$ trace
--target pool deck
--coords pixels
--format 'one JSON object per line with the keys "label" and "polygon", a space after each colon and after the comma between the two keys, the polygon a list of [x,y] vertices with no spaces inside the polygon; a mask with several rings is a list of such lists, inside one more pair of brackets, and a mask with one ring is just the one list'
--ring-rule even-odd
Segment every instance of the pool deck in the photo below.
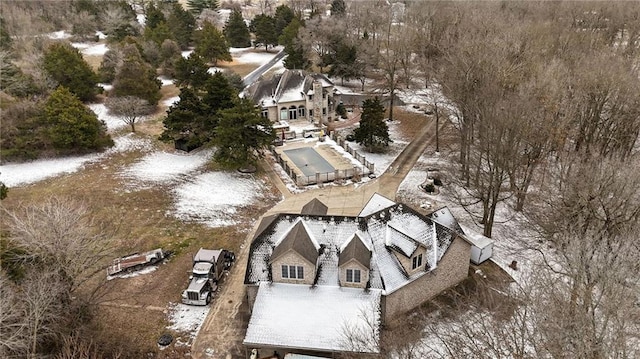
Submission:
{"label": "pool deck", "polygon": [[306,147],[311,147],[331,165],[336,170],[346,170],[351,169],[355,166],[350,160],[338,152],[331,146],[322,142],[319,142],[317,138],[310,138],[304,139],[290,141],[286,141],[283,146],[276,147],[276,152],[291,165],[295,173],[304,176],[306,176],[300,168],[298,168],[297,164],[288,157],[285,151]]}

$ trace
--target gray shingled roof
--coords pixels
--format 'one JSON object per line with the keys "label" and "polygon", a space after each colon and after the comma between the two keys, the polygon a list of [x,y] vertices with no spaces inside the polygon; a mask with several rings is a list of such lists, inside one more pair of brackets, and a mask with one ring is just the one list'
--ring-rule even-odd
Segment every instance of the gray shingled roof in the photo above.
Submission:
{"label": "gray shingled roof", "polygon": [[[259,104],[264,101],[264,106],[268,106],[273,104],[271,100],[278,102],[300,101],[305,99],[305,94],[313,88],[313,81],[317,80],[321,82],[323,87],[334,85],[326,76],[319,74],[308,73],[302,70],[286,70],[281,74],[277,74],[270,78],[257,81],[245,90],[245,94],[254,101],[254,103]],[[281,98],[286,94],[285,99]]]}
{"label": "gray shingled roof", "polygon": [[315,198],[303,206],[301,211],[301,215],[326,215],[328,210],[328,208],[326,205],[316,198]]}
{"label": "gray shingled roof", "polygon": [[319,253],[319,246],[315,240],[310,235],[302,221],[297,221],[297,222],[274,249],[270,259],[270,263],[274,261],[279,257],[290,250],[293,250],[313,264],[316,264]]}
{"label": "gray shingled roof", "polygon": [[354,259],[366,267],[366,268],[371,269],[371,256],[372,252],[364,243],[358,234],[354,234],[352,238],[340,253],[339,258],[338,266],[341,266],[346,263],[352,259]]}

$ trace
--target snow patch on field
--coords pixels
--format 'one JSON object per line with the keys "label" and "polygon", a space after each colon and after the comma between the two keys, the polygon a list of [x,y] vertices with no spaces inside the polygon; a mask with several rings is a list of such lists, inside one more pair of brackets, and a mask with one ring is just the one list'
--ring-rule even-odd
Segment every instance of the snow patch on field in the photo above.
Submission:
{"label": "snow patch on field", "polygon": [[232,217],[236,212],[237,208],[245,206],[262,197],[262,193],[265,189],[262,183],[253,176],[226,172],[210,172],[193,177],[173,190],[176,200],[174,212],[170,214],[182,220],[199,222],[211,227],[220,227],[236,224]]}
{"label": "snow patch on field", "polygon": [[188,333],[192,339],[195,338],[210,309],[210,306],[191,306],[179,303],[175,304],[170,304],[169,309],[169,320],[171,325],[166,328],[172,330],[179,332]]}
{"label": "snow patch on field", "polygon": [[127,126],[127,125],[121,118],[116,116],[110,115],[108,110],[105,105],[101,103],[93,104],[86,105],[97,115],[98,119],[104,121],[107,127],[107,129],[111,131],[117,129]]}
{"label": "snow patch on field", "polygon": [[121,278],[123,279],[135,277],[151,273],[157,270],[159,268],[156,266],[150,266],[139,270],[128,273],[121,274],[109,275],[107,276],[107,280],[112,280],[117,278]]}
{"label": "snow patch on field", "polygon": [[123,171],[121,175],[126,178],[134,179],[136,189],[147,188],[156,183],[167,183],[176,181],[186,176],[201,167],[209,161],[213,153],[212,149],[184,154],[178,153],[156,152],[149,154]]}
{"label": "snow patch on field", "polygon": [[109,50],[106,44],[102,43],[71,43],[72,47],[79,49],[82,54],[92,56],[98,56],[103,55]]}
{"label": "snow patch on field", "polygon": [[77,172],[87,164],[95,162],[115,153],[137,150],[143,150],[148,149],[152,146],[149,140],[134,137],[134,133],[119,137],[114,140],[115,144],[112,148],[102,153],[79,156],[67,157],[51,159],[43,159],[22,163],[12,163],[0,165],[0,179],[6,186],[13,187],[26,185],[61,175]]}
{"label": "snow patch on field", "polygon": [[266,63],[276,56],[281,49],[281,47],[277,47],[269,50],[271,52],[256,52],[252,51],[236,52],[233,53],[234,60],[240,63],[262,64]]}
{"label": "snow patch on field", "polygon": [[175,81],[176,80],[163,76],[159,76],[157,79],[161,81],[161,85],[164,86],[173,85]]}
{"label": "snow patch on field", "polygon": [[180,100],[180,98],[179,96],[176,96],[172,97],[162,101],[162,104],[167,107],[170,107],[176,103]]}

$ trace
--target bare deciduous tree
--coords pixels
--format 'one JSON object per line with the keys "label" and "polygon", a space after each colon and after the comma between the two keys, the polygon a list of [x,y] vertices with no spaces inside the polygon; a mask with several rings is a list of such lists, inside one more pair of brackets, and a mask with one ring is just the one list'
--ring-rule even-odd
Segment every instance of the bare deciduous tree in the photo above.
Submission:
{"label": "bare deciduous tree", "polygon": [[153,109],[146,100],[133,96],[126,96],[122,97],[107,98],[106,105],[113,114],[121,117],[124,122],[131,127],[131,131],[135,133],[135,126],[137,122],[150,113]]}
{"label": "bare deciduous tree", "polygon": [[24,352],[28,348],[27,333],[27,327],[24,321],[25,312],[24,303],[19,296],[18,291],[18,287],[5,277],[4,272],[0,271],[0,357],[9,357],[11,353]]}

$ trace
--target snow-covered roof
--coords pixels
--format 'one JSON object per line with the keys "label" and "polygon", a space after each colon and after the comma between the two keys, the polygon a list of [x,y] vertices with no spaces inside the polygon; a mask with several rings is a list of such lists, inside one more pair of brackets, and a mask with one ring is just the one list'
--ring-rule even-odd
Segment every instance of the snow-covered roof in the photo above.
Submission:
{"label": "snow-covered roof", "polygon": [[296,252],[311,263],[315,264],[319,255],[320,245],[315,239],[312,233],[302,220],[302,218],[298,218],[296,222],[276,245],[271,255],[270,261],[273,261],[290,250],[292,250]]}
{"label": "snow-covered roof", "polygon": [[460,225],[451,212],[449,208],[445,206],[436,210],[432,212],[429,216],[433,221],[441,224],[446,227],[454,230],[462,234],[466,233],[465,232]]}
{"label": "snow-covered roof", "polygon": [[465,234],[466,239],[473,245],[479,248],[484,248],[494,243],[494,240],[483,235],[466,227],[461,226]]}
{"label": "snow-covered roof", "polygon": [[363,241],[356,232],[351,238],[340,247],[338,266],[341,266],[346,263],[353,259],[357,261],[363,265],[368,268],[370,267],[371,253],[370,249]]}
{"label": "snow-covered roof", "polygon": [[370,215],[383,209],[388,208],[396,204],[395,202],[377,193],[374,193],[367,203],[363,208],[358,216],[361,217],[365,217]]}
{"label": "snow-covered roof", "polygon": [[[290,233],[292,228],[302,222],[309,236],[324,248],[318,258],[319,274],[314,285],[334,285],[339,283],[338,273],[339,253],[345,249],[356,233],[362,242],[371,252],[369,280],[369,287],[391,293],[435,268],[457,234],[454,231],[421,215],[410,208],[401,204],[396,204],[364,217],[334,216],[304,216],[296,214],[281,214],[266,226],[252,244],[245,279],[245,284],[255,284],[271,281],[269,262],[273,255],[277,244]],[[427,270],[408,275],[392,251],[402,251],[407,256],[412,255],[418,245],[426,247]]]}
{"label": "snow-covered roof", "polygon": [[362,347],[354,347],[348,342],[346,333],[360,332],[370,334],[370,326],[377,328],[380,321],[380,304],[381,290],[366,290],[333,286],[317,286],[313,287],[293,284],[264,282],[260,284],[243,344],[250,347],[270,347],[303,349],[319,351],[334,351],[377,352],[378,348],[372,346]]}
{"label": "snow-covered roof", "polygon": [[284,105],[287,103],[307,100],[305,95],[314,88],[312,85],[314,81],[319,81],[323,87],[330,87],[334,85],[326,76],[319,74],[311,74],[301,70],[286,70],[281,74],[277,74],[270,78],[257,81],[250,86],[245,91],[248,97],[253,99],[255,103],[264,107],[268,107],[276,105]]}

